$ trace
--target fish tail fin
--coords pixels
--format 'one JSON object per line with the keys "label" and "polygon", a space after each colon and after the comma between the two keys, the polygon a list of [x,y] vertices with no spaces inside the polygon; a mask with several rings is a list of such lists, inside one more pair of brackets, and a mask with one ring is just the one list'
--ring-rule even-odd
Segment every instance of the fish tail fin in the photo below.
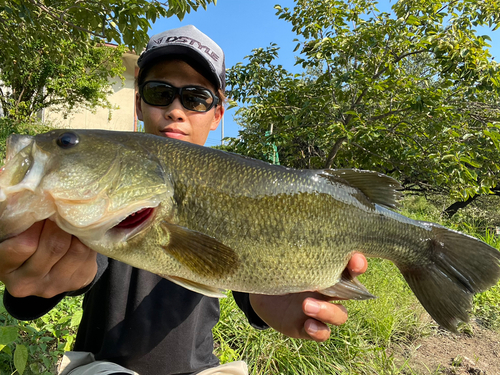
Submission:
{"label": "fish tail fin", "polygon": [[456,332],[456,326],[460,321],[468,322],[468,312],[472,306],[472,298],[474,294],[483,291],[497,283],[500,277],[500,251],[473,237],[443,227],[433,223],[419,222],[431,228],[432,232],[431,238],[427,242],[430,262],[421,266],[409,265],[398,265],[403,275],[420,302],[438,324],[451,331]]}

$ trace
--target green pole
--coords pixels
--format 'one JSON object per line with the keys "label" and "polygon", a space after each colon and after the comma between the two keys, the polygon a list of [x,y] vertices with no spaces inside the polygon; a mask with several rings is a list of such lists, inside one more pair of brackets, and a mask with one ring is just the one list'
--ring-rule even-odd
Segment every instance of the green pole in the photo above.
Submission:
{"label": "green pole", "polygon": [[[268,158],[271,163],[276,165],[280,165],[278,152],[277,147],[274,142],[270,143],[271,142],[266,141],[266,146],[271,146],[272,150],[272,152],[268,154]],[[266,138],[270,136],[271,135],[271,131],[266,131],[265,134]]]}

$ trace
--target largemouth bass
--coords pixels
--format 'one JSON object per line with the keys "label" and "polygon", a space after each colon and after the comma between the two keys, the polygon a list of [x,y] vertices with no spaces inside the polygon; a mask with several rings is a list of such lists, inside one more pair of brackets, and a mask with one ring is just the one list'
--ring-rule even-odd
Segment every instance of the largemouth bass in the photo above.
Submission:
{"label": "largemouth bass", "polygon": [[7,161],[0,174],[0,241],[19,234],[37,221],[49,218],[97,252],[162,276],[189,289],[211,296],[221,297],[226,289],[251,293],[276,294],[315,291],[331,296],[362,299],[373,297],[360,283],[349,279],[343,272],[353,252],[360,251],[366,255],[385,258],[395,263],[424,307],[441,326],[454,331],[458,322],[467,320],[473,294],[493,286],[500,277],[500,252],[479,240],[432,223],[412,220],[391,210],[396,204],[399,184],[392,178],[375,172],[355,170],[295,170],[224,152],[149,134],[75,130],[58,130],[33,137],[14,135],[7,141]]}

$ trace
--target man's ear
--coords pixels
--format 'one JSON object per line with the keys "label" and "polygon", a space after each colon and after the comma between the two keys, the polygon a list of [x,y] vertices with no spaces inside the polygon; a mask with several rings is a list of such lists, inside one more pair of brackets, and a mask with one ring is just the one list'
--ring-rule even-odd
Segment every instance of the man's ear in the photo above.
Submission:
{"label": "man's ear", "polygon": [[221,121],[225,111],[223,105],[217,105],[215,109],[214,120],[213,118],[212,124],[210,128],[211,131],[216,130],[220,122]]}
{"label": "man's ear", "polygon": [[135,99],[136,112],[138,120],[143,121],[142,106],[140,105],[142,105],[140,96],[138,92],[136,92]]}

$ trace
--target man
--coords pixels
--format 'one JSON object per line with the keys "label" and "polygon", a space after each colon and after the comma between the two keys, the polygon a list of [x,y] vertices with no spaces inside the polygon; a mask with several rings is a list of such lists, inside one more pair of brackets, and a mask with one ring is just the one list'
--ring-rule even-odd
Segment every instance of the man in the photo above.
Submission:
{"label": "man", "polygon": [[[218,360],[213,354],[213,342],[211,332],[219,317],[218,300],[189,291],[155,275],[97,254],[85,246],[77,239],[62,231],[50,220],[35,224],[25,232],[0,244],[0,280],[5,283],[7,290],[4,297],[5,308],[18,319],[32,319],[43,315],[56,305],[64,296],[85,293],[84,313],[75,344],[75,351],[65,357],[62,374],[139,374],[143,375],[192,374],[246,374],[246,365],[240,362],[217,368]],[[203,145],[210,131],[217,129],[224,112],[225,69],[223,52],[217,44],[193,26],[186,26],[153,36],[139,59],[138,90],[136,105],[138,118],[144,122],[146,132],[157,135]],[[327,302],[327,298],[317,293],[304,293],[282,296],[268,296],[234,293],[235,299],[253,325],[258,328],[272,327],[288,336],[323,341],[329,337],[330,332],[327,324],[343,324],[347,318],[347,311],[342,306]],[[366,259],[360,254],[356,254],[348,265],[352,275],[366,271]]]}

